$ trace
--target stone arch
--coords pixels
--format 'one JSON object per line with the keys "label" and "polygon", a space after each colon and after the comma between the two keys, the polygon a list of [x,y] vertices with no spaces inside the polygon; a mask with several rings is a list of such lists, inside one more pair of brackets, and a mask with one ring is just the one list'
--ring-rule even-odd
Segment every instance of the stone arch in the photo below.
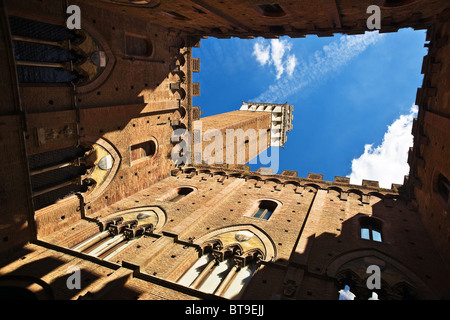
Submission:
{"label": "stone arch", "polygon": [[284,182],[283,187],[284,185],[284,188],[289,190],[296,191],[299,186],[300,188],[300,183],[299,183],[296,181],[286,181],[288,182]]}
{"label": "stone arch", "polygon": [[349,195],[349,198],[355,197],[355,195],[357,199],[361,201],[364,193],[360,190],[356,189],[350,189],[347,191]]}
{"label": "stone arch", "polygon": [[379,192],[375,192],[376,191],[372,192],[369,192],[368,195],[374,196],[381,199],[382,201],[385,197],[385,196]]}
{"label": "stone arch", "polygon": [[281,181],[279,179],[273,178],[267,178],[269,179],[265,179],[264,182],[272,182],[277,184],[281,184]]}
{"label": "stone arch", "polygon": [[219,239],[214,239],[207,241],[202,244],[201,249],[200,255],[204,253],[212,252],[214,250],[223,248],[223,244],[221,240]]}
{"label": "stone arch", "polygon": [[[345,265],[353,261],[359,260],[364,261],[364,265],[367,266],[372,264],[381,265],[381,268],[385,268],[390,267],[398,271],[398,274],[403,276],[406,282],[415,288],[417,292],[421,292],[421,297],[429,299],[435,299],[437,298],[427,285],[410,269],[400,261],[376,249],[362,249],[343,253],[332,258],[326,267],[326,275],[336,280],[338,275],[343,269],[346,269]],[[391,289],[399,282],[390,282],[384,279],[384,283],[388,284]],[[367,278],[368,274],[363,278]],[[383,275],[381,277],[383,281]]]}
{"label": "stone arch", "polygon": [[313,183],[309,183],[304,185],[305,191],[306,192],[312,192],[316,193],[317,191],[321,189],[322,188],[318,185]]}
{"label": "stone arch", "polygon": [[180,106],[175,112],[175,118],[178,119],[184,119],[186,115],[186,109],[182,106]]}
{"label": "stone arch", "polygon": [[174,94],[178,93],[179,97],[180,100],[184,100],[185,99],[187,94],[186,93],[185,89],[180,87],[179,89],[172,89],[172,93]]}
{"label": "stone arch", "polygon": [[[225,227],[214,230],[196,239],[194,243],[201,247],[209,241],[216,240],[220,240],[223,246],[226,246],[233,243],[238,244],[242,247],[243,254],[255,249],[260,249],[262,254],[262,260],[269,261],[275,258],[277,254],[275,245],[272,239],[264,231],[253,225],[237,225],[235,226]],[[262,246],[260,247],[250,247],[251,243],[247,243],[248,239],[240,242],[236,238],[237,234],[239,237],[239,232],[247,232],[251,235],[251,239],[255,235],[259,241],[254,241]],[[229,241],[228,245],[224,239]]]}
{"label": "stone arch", "polygon": [[343,189],[342,191],[342,188],[336,186],[332,186],[326,189],[329,190],[333,190],[339,193],[339,194],[342,193]]}
{"label": "stone arch", "polygon": [[[92,53],[88,58],[86,63],[90,63],[97,70],[97,74],[87,81],[83,83],[78,84],[75,89],[77,94],[83,94],[88,93],[94,90],[103,84],[108,78],[114,68],[116,63],[116,59],[113,53],[106,40],[100,32],[87,20],[82,18],[81,25],[84,32],[87,38],[91,39],[98,45],[98,50]],[[100,61],[104,61],[97,65],[94,61],[92,55],[96,52],[102,55],[99,57]]]}
{"label": "stone arch", "polygon": [[378,192],[369,192],[368,194],[370,197],[370,203],[373,204],[376,202],[384,201],[385,197],[384,195]]}
{"label": "stone arch", "polygon": [[226,257],[228,253],[229,254],[231,255],[237,253],[235,254],[242,255],[244,252],[244,248],[238,243],[234,243],[232,244],[227,245],[221,250],[223,250]]}
{"label": "stone arch", "polygon": [[259,176],[255,175],[250,175],[252,176],[247,176],[245,177],[246,181],[251,180],[261,181],[263,179]]}
{"label": "stone arch", "polygon": [[108,219],[102,219],[102,226],[107,221],[114,219],[121,218],[122,221],[127,221],[136,220],[139,222],[135,225],[138,227],[141,225],[152,224],[153,228],[152,230],[157,232],[161,230],[164,226],[167,220],[167,215],[164,209],[159,206],[143,206],[139,207],[122,210],[106,217],[104,217]]}
{"label": "stone arch", "polygon": [[342,189],[338,187],[334,186],[327,188],[328,196],[331,197],[340,198],[340,197],[342,193]]}
{"label": "stone arch", "polygon": [[[88,145],[92,146],[93,150],[90,155],[87,156],[86,160],[89,164],[93,165],[93,169],[85,176],[87,178],[95,180],[95,186],[89,190],[84,195],[85,201],[88,202],[92,201],[102,194],[108,187],[118,172],[121,162],[121,157],[118,151],[111,142],[103,138],[88,137],[82,137],[82,144]],[[105,165],[105,159],[108,160]]]}
{"label": "stone arch", "polygon": [[287,185],[292,185],[296,187],[299,187],[300,185],[301,184],[297,181],[291,180],[287,180],[289,181],[285,181],[284,184]]}

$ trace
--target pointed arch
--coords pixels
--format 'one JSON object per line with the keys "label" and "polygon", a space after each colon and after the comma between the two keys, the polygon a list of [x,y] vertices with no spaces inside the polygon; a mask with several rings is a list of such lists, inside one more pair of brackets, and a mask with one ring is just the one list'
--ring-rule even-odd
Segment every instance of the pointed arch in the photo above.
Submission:
{"label": "pointed arch", "polygon": [[90,59],[87,59],[86,65],[87,64],[91,65],[92,68],[97,70],[97,74],[91,76],[88,82],[82,83],[76,86],[76,94],[85,94],[90,92],[94,90],[103,84],[108,78],[113,70],[116,63],[116,59],[107,41],[103,36],[90,22],[83,18],[82,19],[82,30],[89,40],[90,39],[95,43],[99,50],[90,54],[101,52],[104,56],[105,63],[97,67],[94,63],[90,63]]}
{"label": "pointed arch", "polygon": [[[427,285],[427,284],[422,281],[420,277],[415,274],[409,267],[396,259],[376,249],[362,249],[343,253],[332,258],[326,267],[326,274],[330,277],[336,279],[337,276],[342,269],[348,263],[360,259],[370,259],[374,261],[374,264],[385,264],[391,266],[400,272],[403,277],[409,280],[408,282],[414,286],[418,292],[421,292],[423,297],[429,299],[435,299],[437,298]],[[370,262],[365,261],[365,266]],[[396,285],[391,282],[390,286]]]}
{"label": "pointed arch", "polygon": [[[89,202],[92,201],[101,195],[108,187],[116,175],[121,164],[121,157],[118,151],[112,143],[104,138],[84,137],[81,144],[92,146],[93,150],[87,157],[86,162],[93,166],[87,177],[95,181],[95,185],[84,194],[85,202]],[[109,161],[104,161],[106,159]]]}
{"label": "pointed arch", "polygon": [[[277,253],[275,244],[269,235],[264,232],[263,230],[253,225],[239,225],[221,228],[213,230],[197,239],[193,242],[201,247],[206,243],[211,241],[220,240],[223,246],[226,246],[233,243],[240,244],[243,249],[243,254],[247,253],[247,250],[260,249],[262,253],[262,260],[268,261],[276,257]],[[245,241],[240,242],[231,236],[235,237],[236,233],[246,231],[256,236],[259,241],[260,246],[252,247],[252,243],[243,244]],[[224,235],[228,233],[228,237],[219,237],[220,235]],[[229,241],[228,245],[223,239],[227,239]],[[257,241],[253,242],[257,244]]]}

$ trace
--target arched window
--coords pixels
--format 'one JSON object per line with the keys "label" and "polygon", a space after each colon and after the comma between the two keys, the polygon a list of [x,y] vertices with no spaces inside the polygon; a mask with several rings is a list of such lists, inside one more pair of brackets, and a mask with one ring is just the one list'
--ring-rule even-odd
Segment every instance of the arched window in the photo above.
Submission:
{"label": "arched window", "polygon": [[176,193],[173,197],[168,200],[171,202],[176,202],[178,201],[189,194],[194,191],[194,189],[190,187],[180,187],[182,188],[178,188]]}
{"label": "arched window", "polygon": [[132,56],[150,57],[153,53],[153,45],[151,41],[145,37],[143,36],[127,34],[125,38],[126,46],[126,54]]}
{"label": "arched window", "polygon": [[137,161],[137,160],[149,157],[152,157],[156,155],[157,151],[157,146],[156,139],[154,139],[145,142],[130,146],[131,160],[131,162]]}
{"label": "arched window", "polygon": [[439,174],[437,181],[437,190],[441,199],[443,203],[443,204],[448,205],[450,192],[450,183],[446,177],[441,174]]}
{"label": "arched window", "polygon": [[367,219],[362,219],[360,225],[360,234],[362,239],[370,240],[378,242],[382,242],[382,230],[381,223],[374,219],[369,218]]}
{"label": "arched window", "polygon": [[84,75],[74,70],[73,65],[77,65],[77,61],[82,61],[83,57],[74,51],[65,49],[71,45],[74,49],[76,40],[82,38],[75,31],[61,26],[23,18],[19,17],[10,16],[9,21],[12,39],[18,81],[21,83],[62,83],[77,82],[83,79]]}
{"label": "arched window", "polygon": [[256,211],[253,216],[255,218],[266,220],[268,220],[274,212],[278,205],[275,201],[269,200],[261,200]]}

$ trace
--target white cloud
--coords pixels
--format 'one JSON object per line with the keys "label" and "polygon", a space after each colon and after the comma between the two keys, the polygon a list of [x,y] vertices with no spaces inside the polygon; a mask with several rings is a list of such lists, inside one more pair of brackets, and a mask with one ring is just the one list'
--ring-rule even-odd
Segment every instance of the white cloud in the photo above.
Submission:
{"label": "white cloud", "polygon": [[286,62],[286,71],[289,76],[292,76],[298,61],[297,60],[295,56],[296,55],[293,55],[289,56]]}
{"label": "white cloud", "polygon": [[253,54],[258,62],[263,66],[267,64],[275,66],[276,79],[280,79],[285,71],[291,77],[297,64],[297,60],[294,54],[287,54],[291,50],[292,44],[287,41],[289,40],[272,39],[270,43],[266,44],[267,41],[263,40],[260,40],[255,43],[253,49]]}
{"label": "white cloud", "polygon": [[[299,90],[308,85],[318,82],[323,79],[328,75],[336,72],[344,66],[355,57],[362,53],[368,47],[383,38],[384,34],[380,34],[376,31],[372,31],[361,35],[343,35],[313,54],[309,59],[303,61],[299,65],[294,53],[286,58],[280,65],[283,69],[277,69],[277,81],[265,91],[251,101],[261,102],[284,103],[287,96],[298,93]],[[271,41],[271,57],[266,60],[270,65],[271,62],[278,61],[279,56],[283,57],[284,53],[290,50],[291,47],[287,40],[281,40],[276,39]],[[284,68],[286,68],[287,73],[292,75],[289,79],[278,77],[284,72]],[[257,48],[261,48],[255,44],[253,54],[256,56]],[[296,67],[297,72],[293,73]],[[265,46],[267,51],[269,46]]]}
{"label": "white cloud", "polygon": [[261,65],[265,65],[269,60],[270,56],[270,45],[265,47],[263,43],[257,42],[254,44],[254,48],[253,55],[255,55],[257,60]]}
{"label": "white cloud", "polygon": [[374,148],[372,144],[366,144],[364,148],[364,153],[358,158],[352,160],[352,171],[350,175],[350,183],[355,184],[362,184],[362,179],[379,181],[380,187],[386,188],[390,188],[392,183],[396,183],[403,184],[404,176],[409,174],[409,166],[407,162],[408,152],[409,148],[413,146],[413,137],[411,133],[413,120],[417,113],[417,106],[413,105],[410,110],[410,114],[402,115],[389,126],[387,131],[384,136],[382,144]]}

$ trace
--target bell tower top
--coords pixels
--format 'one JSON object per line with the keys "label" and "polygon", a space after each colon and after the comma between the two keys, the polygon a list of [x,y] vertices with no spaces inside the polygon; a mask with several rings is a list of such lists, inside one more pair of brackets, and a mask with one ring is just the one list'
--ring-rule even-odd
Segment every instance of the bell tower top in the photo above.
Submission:
{"label": "bell tower top", "polygon": [[285,142],[287,141],[287,134],[293,127],[292,120],[293,122],[293,111],[294,107],[288,104],[287,102],[283,104],[265,103],[245,102],[243,101],[240,110],[252,112],[271,112],[271,140],[270,145],[283,147]]}

